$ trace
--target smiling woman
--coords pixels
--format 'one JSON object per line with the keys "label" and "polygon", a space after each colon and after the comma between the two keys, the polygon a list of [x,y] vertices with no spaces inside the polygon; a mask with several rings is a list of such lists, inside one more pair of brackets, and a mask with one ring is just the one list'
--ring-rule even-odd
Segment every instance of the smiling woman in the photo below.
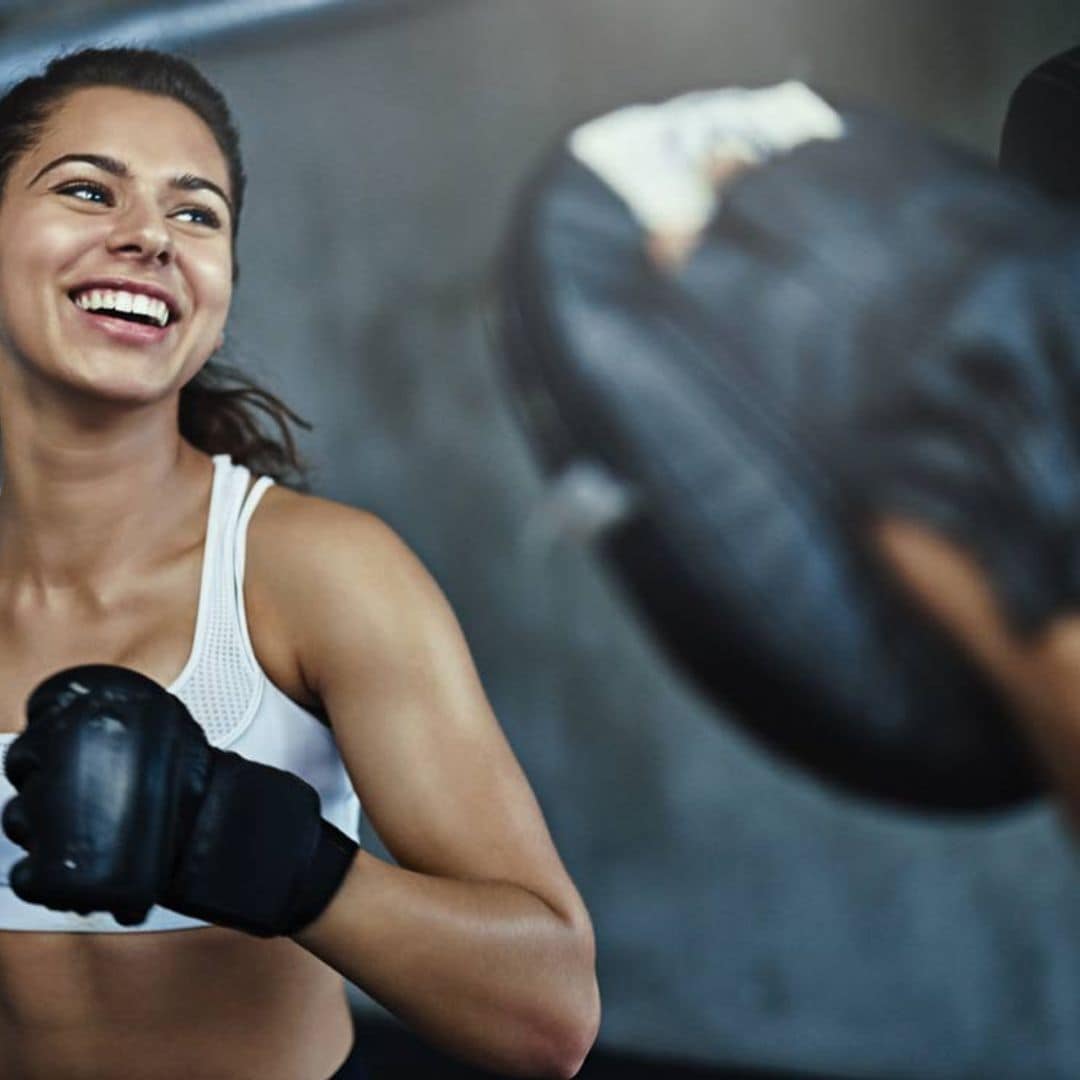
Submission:
{"label": "smiling woman", "polygon": [[[0,100],[0,608],[0,739],[7,752],[0,787],[0,1057],[4,1078],[252,1076],[298,1080],[361,1075],[342,982],[351,979],[444,1048],[489,1067],[520,1075],[573,1076],[597,1032],[598,1005],[590,918],[556,853],[530,788],[492,714],[456,621],[438,587],[400,539],[372,515],[274,485],[269,474],[295,463],[283,405],[250,383],[224,384],[207,362],[220,345],[235,282],[235,234],[245,186],[235,135],[220,95],[186,62],[154,52],[109,49],[66,56]],[[398,865],[357,849],[360,801]],[[259,409],[279,423],[282,440],[260,431]]]}
{"label": "smiling woman", "polygon": [[[175,219],[212,230],[227,230],[232,240],[232,276],[237,277],[235,242],[246,184],[238,137],[221,94],[190,65],[176,57],[145,49],[87,50],[53,60],[45,74],[21,82],[0,101],[0,189],[5,189],[14,164],[38,143],[58,108],[80,89],[105,88],[133,90],[184,106],[201,121],[216,143],[228,177],[225,185],[187,171],[170,179],[176,194],[187,192],[200,197],[196,204],[180,208]],[[280,399],[219,360],[209,360],[183,388],[180,398],[180,427],[185,438],[208,453],[225,453],[254,471],[282,479],[304,475],[289,424],[306,425]],[[129,182],[133,180],[126,161],[86,151],[69,153],[43,165],[42,174],[55,168],[78,177],[80,164],[86,177],[53,186],[71,198],[104,210],[116,199],[107,182]],[[105,290],[99,300],[88,293],[77,301],[82,306],[99,310],[109,305],[121,315],[128,302],[124,296],[112,301]],[[131,300],[134,322],[140,315]],[[169,296],[158,297],[169,305]]]}

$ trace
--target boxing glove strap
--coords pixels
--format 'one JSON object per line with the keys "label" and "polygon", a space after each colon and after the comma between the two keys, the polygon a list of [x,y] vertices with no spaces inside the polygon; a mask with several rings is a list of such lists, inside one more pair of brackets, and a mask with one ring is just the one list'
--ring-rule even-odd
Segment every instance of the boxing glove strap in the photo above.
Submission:
{"label": "boxing glove strap", "polygon": [[322,818],[318,794],[308,783],[291,773],[215,749],[211,778],[182,848],[181,858],[163,902],[176,911],[263,937],[294,932],[319,915],[342,880],[356,845]]}
{"label": "boxing glove strap", "polygon": [[351,865],[358,849],[358,844],[325,819],[319,819],[320,830],[317,845],[307,873],[301,878],[299,894],[291,905],[291,916],[289,924],[284,933],[293,934],[310,924],[321,914],[339,888]]}

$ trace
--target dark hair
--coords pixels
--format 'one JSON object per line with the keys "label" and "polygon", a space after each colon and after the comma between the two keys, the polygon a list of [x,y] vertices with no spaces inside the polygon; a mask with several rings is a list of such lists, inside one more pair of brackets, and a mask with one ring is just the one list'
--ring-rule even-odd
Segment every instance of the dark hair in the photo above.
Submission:
{"label": "dark hair", "polygon": [[[40,140],[54,111],[78,89],[107,86],[167,97],[186,106],[206,123],[226,161],[232,198],[233,277],[237,274],[235,242],[246,182],[236,129],[223,95],[186,59],[156,50],[125,47],[84,49],[54,58],[41,74],[23,79],[0,98],[0,198],[14,164]],[[279,479],[304,477],[305,467],[298,455],[289,425],[311,427],[269,391],[264,390],[234,368],[210,360],[181,391],[179,417],[181,436],[206,453],[228,453],[239,463]],[[269,434],[262,426],[268,418],[277,430]]]}
{"label": "dark hair", "polygon": [[1080,141],[1078,137],[1077,118],[1080,113],[1080,47],[1074,47],[1042,62],[1024,76],[1010,97],[1001,136],[999,164],[1005,172],[1022,177],[1052,196],[1074,202],[1080,201]]}

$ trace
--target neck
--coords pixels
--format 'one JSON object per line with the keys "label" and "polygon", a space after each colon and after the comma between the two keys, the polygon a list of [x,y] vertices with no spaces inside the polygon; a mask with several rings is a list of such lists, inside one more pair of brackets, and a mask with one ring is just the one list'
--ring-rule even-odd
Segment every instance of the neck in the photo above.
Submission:
{"label": "neck", "polygon": [[0,444],[3,454],[3,485],[0,494],[0,581],[44,599],[62,592],[87,591],[103,598],[148,565],[191,507],[193,493],[202,501],[202,480],[210,469],[205,456],[180,439],[175,400],[143,408],[74,416],[61,410],[0,408]]}

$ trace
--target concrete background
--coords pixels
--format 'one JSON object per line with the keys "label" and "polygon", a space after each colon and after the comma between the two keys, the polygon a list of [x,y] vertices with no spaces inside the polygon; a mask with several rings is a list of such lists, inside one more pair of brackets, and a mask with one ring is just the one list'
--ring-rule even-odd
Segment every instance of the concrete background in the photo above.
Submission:
{"label": "concrete background", "polygon": [[376,510],[404,534],[442,583],[462,620],[494,704],[535,786],[563,855],[592,909],[599,939],[605,1046],[725,1064],[741,1062],[813,1069],[835,1076],[1041,1078],[1080,1076],[1080,881],[1076,857],[1049,811],[1039,807],[1005,819],[944,823],[896,816],[840,797],[760,754],[665,666],[644,629],[591,552],[566,544],[540,554],[522,542],[544,486],[509,406],[489,341],[493,259],[516,187],[552,139],[580,119],[631,101],[663,98],[689,88],[803,77],[832,92],[881,104],[991,153],[1010,88],[1035,62],[1080,40],[1080,7],[1048,0],[443,0],[406,19],[368,23],[343,17],[303,30],[192,50],[230,97],[241,125],[252,183],[241,245],[242,280],[230,331],[231,355],[318,425],[306,442],[318,492]]}

